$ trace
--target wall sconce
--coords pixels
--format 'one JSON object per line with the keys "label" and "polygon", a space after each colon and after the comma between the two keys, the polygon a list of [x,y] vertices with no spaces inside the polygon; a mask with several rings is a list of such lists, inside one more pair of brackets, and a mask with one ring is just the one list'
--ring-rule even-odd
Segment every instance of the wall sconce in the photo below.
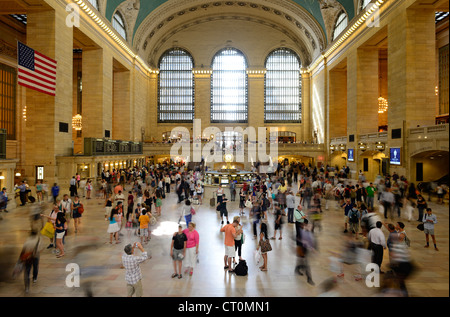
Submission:
{"label": "wall sconce", "polygon": [[19,172],[15,173],[16,178],[17,177],[20,177],[22,175],[20,174],[22,173]]}
{"label": "wall sconce", "polygon": [[367,145],[363,143],[359,143],[358,145],[360,150],[366,150],[367,149]]}

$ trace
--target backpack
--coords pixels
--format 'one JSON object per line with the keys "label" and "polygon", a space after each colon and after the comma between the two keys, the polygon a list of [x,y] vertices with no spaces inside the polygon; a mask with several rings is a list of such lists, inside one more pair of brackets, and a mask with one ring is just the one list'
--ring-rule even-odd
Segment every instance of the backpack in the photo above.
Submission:
{"label": "backpack", "polygon": [[248,267],[245,260],[240,260],[238,264],[234,269],[235,274],[239,276],[246,276],[248,273]]}
{"label": "backpack", "polygon": [[353,223],[358,223],[359,221],[358,214],[357,216],[357,211],[353,209],[350,211],[349,218],[350,222]]}

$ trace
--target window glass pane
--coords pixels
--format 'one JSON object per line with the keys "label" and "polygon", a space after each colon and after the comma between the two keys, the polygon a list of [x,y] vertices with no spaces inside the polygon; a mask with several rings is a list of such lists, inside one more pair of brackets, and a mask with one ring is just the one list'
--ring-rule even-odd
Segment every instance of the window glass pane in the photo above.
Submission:
{"label": "window glass pane", "polygon": [[92,5],[95,9],[99,10],[98,3],[98,1],[96,0],[88,0]]}
{"label": "window glass pane", "polygon": [[0,64],[0,129],[6,129],[7,139],[15,139],[16,129],[16,121],[15,117],[16,111],[16,82],[17,72],[15,68],[2,64]]}
{"label": "window glass pane", "polygon": [[228,48],[221,51],[214,57],[212,65],[213,72],[211,78],[211,122],[247,122],[247,72],[246,74],[247,63],[243,54],[237,50],[232,48]]}
{"label": "window glass pane", "polygon": [[298,57],[296,53],[287,49],[279,49],[269,54],[266,61],[265,90],[265,122],[293,122],[297,123],[301,122],[301,78],[300,69],[301,65]]}
{"label": "window glass pane", "polygon": [[192,122],[194,118],[194,79],[192,71],[193,67],[193,59],[186,51],[179,49],[174,49],[167,52],[161,57],[159,65],[159,79],[158,118],[158,122]]}
{"label": "window glass pane", "polygon": [[116,13],[113,18],[112,24],[115,30],[125,39],[127,39],[125,28],[125,25],[122,16],[118,13]]}
{"label": "window glass pane", "polygon": [[336,22],[333,34],[333,40],[335,40],[340,33],[347,27],[348,20],[347,16],[343,11],[339,16]]}

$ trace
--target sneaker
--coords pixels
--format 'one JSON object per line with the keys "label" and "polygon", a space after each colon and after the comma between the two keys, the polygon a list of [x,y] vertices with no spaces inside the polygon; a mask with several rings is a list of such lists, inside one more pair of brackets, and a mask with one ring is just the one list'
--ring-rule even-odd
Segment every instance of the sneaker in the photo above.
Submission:
{"label": "sneaker", "polygon": [[440,251],[439,250],[436,246],[435,249],[436,251]]}
{"label": "sneaker", "polygon": [[36,283],[37,281],[37,279],[33,279],[33,283]]}
{"label": "sneaker", "polygon": [[222,219],[221,224],[224,224],[224,221]]}
{"label": "sneaker", "polygon": [[345,228],[344,233],[347,233],[349,231],[346,229]]}
{"label": "sneaker", "polygon": [[49,244],[51,245],[48,245],[47,249],[49,249],[53,247],[53,244]]}

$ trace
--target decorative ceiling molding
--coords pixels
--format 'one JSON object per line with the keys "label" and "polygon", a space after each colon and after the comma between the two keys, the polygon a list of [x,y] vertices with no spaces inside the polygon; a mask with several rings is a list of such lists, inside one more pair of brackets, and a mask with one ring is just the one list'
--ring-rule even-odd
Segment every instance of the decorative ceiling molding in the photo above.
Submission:
{"label": "decorative ceiling molding", "polygon": [[128,42],[132,42],[130,39],[132,38],[136,21],[140,8],[140,0],[128,0],[126,1],[121,3],[117,8],[120,12],[125,20],[126,26],[126,30],[128,39],[127,40]]}
{"label": "decorative ceiling molding", "polygon": [[164,36],[156,40],[151,51],[148,51],[145,59],[150,66],[157,67],[159,54],[162,46],[174,35],[191,27],[204,23],[229,20],[249,22],[256,23],[270,27],[282,33],[291,39],[297,46],[296,50],[299,54],[302,64],[308,65],[312,62],[311,47],[305,47],[306,38],[301,38],[291,31],[273,22],[257,17],[252,17],[245,15],[240,16],[238,15],[215,15],[213,16],[208,16],[191,20],[172,29],[169,33],[165,33]]}
{"label": "decorative ceiling molding", "polygon": [[[253,9],[255,16],[260,16],[262,21],[266,23],[270,23],[280,30],[285,28],[289,29],[288,33],[290,38],[297,42],[302,38],[306,42],[299,47],[307,47],[309,52],[303,56],[304,61],[310,61],[319,55],[326,45],[326,37],[321,27],[310,13],[296,3],[285,1],[265,0],[257,3],[244,1],[210,1],[212,2],[198,1],[180,0],[175,3],[171,1],[165,3],[152,12],[141,24],[137,30],[133,41],[133,45],[141,56],[145,59],[149,54],[147,49],[149,44],[156,45],[154,42],[157,37],[163,38],[167,37],[156,33],[163,32],[174,35],[173,30],[179,29],[175,22],[182,25],[187,25],[191,22],[180,21],[180,18],[192,15],[193,20],[197,19],[204,21],[205,18],[193,13],[201,10],[213,12],[211,9],[218,11],[221,15],[228,14],[231,16],[241,16],[237,13],[240,8],[246,8],[247,11],[242,12],[242,17],[248,15],[248,11]],[[234,12],[224,13],[226,9],[234,10]],[[167,26],[173,26],[169,30]],[[286,29],[281,32],[285,33]]]}

